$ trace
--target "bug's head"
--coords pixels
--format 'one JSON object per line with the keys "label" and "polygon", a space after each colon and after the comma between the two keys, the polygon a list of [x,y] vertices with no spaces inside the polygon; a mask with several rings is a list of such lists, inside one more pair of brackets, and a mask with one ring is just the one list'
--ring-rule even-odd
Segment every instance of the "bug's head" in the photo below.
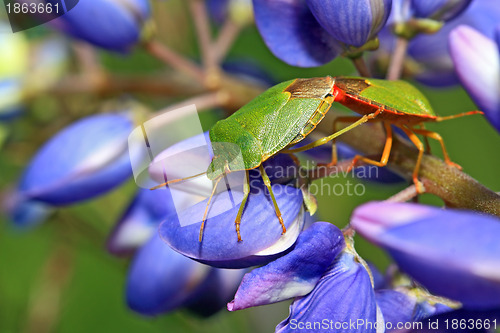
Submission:
{"label": "bug's head", "polygon": [[240,148],[236,144],[221,142],[213,142],[212,144],[213,156],[212,160],[207,170],[207,177],[213,180],[223,175],[234,171],[245,170],[245,168]]}

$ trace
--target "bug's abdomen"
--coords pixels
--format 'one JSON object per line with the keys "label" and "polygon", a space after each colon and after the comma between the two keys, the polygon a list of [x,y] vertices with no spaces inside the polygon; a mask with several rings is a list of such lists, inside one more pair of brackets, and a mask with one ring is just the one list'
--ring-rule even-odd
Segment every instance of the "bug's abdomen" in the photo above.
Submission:
{"label": "bug's abdomen", "polygon": [[290,143],[291,146],[299,142],[312,132],[325,116],[329,110],[333,102],[333,96],[328,96],[321,102],[313,114],[308,121],[296,136]]}
{"label": "bug's abdomen", "polygon": [[417,115],[405,113],[388,106],[368,99],[361,96],[355,95],[345,94],[340,102],[341,104],[358,113],[364,115],[376,112],[380,108],[383,112],[378,115],[375,121],[379,120],[380,121],[384,120],[392,122],[411,126],[426,121],[435,121],[436,116],[422,115]]}

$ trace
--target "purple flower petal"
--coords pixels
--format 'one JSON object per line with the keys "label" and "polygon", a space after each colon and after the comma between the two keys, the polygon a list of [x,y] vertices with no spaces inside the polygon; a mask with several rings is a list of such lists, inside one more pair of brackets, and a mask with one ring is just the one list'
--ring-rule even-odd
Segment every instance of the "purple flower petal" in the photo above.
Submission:
{"label": "purple flower petal", "polygon": [[500,58],[497,44],[492,40],[474,29],[467,26],[459,26],[451,32],[449,38],[450,48],[450,52],[454,62],[456,72],[460,80],[465,88],[481,110],[484,110],[486,116],[491,123],[500,131]]}
{"label": "purple flower petal", "polygon": [[500,19],[500,6],[494,5],[488,0],[474,0],[460,16],[448,23],[444,25],[442,29],[436,33],[431,35],[422,34],[413,39],[410,43],[408,49],[408,54],[415,60],[427,68],[425,72],[416,78],[423,83],[433,86],[447,86],[459,83],[458,79],[455,75],[455,71],[448,47],[448,37],[451,31],[460,25],[467,25],[476,29],[490,38],[494,38],[494,28],[498,23]]}
{"label": "purple flower petal", "polygon": [[322,28],[311,13],[304,0],[253,0],[255,17],[256,24],[264,41],[273,54],[283,61],[291,65],[302,67],[313,67],[322,65],[330,61],[338,55],[340,48],[339,44]]}
{"label": "purple flower petal", "polygon": [[56,205],[69,204],[94,197],[107,191],[117,186],[131,176],[130,159],[127,150],[127,138],[133,127],[133,121],[124,114],[103,114],[89,117],[74,123],[57,134],[41,148],[29,164],[22,177],[19,187],[20,196],[24,196],[27,199],[40,201]]}
{"label": "purple flower petal", "polygon": [[126,290],[127,302],[131,309],[145,315],[157,315],[161,313],[169,312],[184,307],[201,316],[209,316],[224,308],[226,304],[233,296],[245,271],[241,270],[230,270],[216,269],[199,263],[177,253],[161,240],[158,235],[154,235],[140,250],[134,258],[129,271]]}
{"label": "purple flower petal", "polygon": [[464,11],[468,7],[472,0],[412,0],[411,4],[415,17],[422,18],[429,18],[440,21],[448,21],[456,17]]}
{"label": "purple flower petal", "polygon": [[101,0],[83,1],[79,1],[75,7],[64,15],[52,21],[51,25],[60,30],[76,38],[84,40],[94,45],[110,50],[122,52],[129,51],[140,39],[142,27],[151,14],[148,0],[109,1]]}
{"label": "purple flower petal", "polygon": [[213,268],[208,277],[200,287],[198,288],[199,290],[193,300],[186,305],[186,308],[191,312],[203,317],[208,317],[225,308],[227,303],[232,299],[239,285],[246,270],[228,269],[219,269]]}
{"label": "purple flower petal", "polygon": [[307,0],[307,4],[317,20],[330,34],[334,38],[348,45],[361,46],[374,37],[386,23],[391,9],[392,0],[359,0],[355,1],[333,0],[328,1],[320,0]]}
{"label": "purple flower petal", "polygon": [[311,292],[320,278],[335,258],[345,246],[342,232],[334,225],[324,222],[316,222],[300,234],[292,251],[262,267],[256,269],[245,275],[233,301],[228,304],[229,311],[241,310],[250,307],[268,304],[299,296],[303,296]]}
{"label": "purple flower petal", "polygon": [[[321,327],[321,332],[350,332],[354,333],[375,332],[375,325],[383,325],[383,321],[378,323],[375,296],[368,274],[362,265],[356,261],[353,255],[343,252],[335,261],[331,268],[324,274],[313,291],[306,296],[298,298],[290,305],[290,316],[276,327],[276,332],[282,333],[287,332],[319,332]],[[318,323],[326,326],[312,326]]]}
{"label": "purple flower petal", "polygon": [[388,287],[389,282],[386,278],[374,264],[370,262],[367,262],[367,264],[370,269],[373,280],[374,288],[376,290],[386,288]]}
{"label": "purple flower petal", "polygon": [[351,225],[362,235],[387,250],[403,271],[407,273],[433,293],[462,302],[463,306],[472,309],[480,309],[500,307],[500,244],[497,239],[500,235],[500,221],[495,217],[464,211],[445,210],[413,204],[393,203],[367,203],[356,209],[351,220]]}
{"label": "purple flower petal", "polygon": [[37,201],[23,199],[18,197],[18,194],[13,193],[4,201],[2,206],[8,214],[14,226],[22,229],[26,228],[27,229],[34,227],[44,222],[53,211],[53,209],[50,205]]}
{"label": "purple flower petal", "polygon": [[403,328],[405,323],[416,322],[422,320],[438,313],[452,311],[452,309],[442,304],[431,305],[424,301],[419,301],[416,296],[411,295],[409,291],[402,292],[385,288],[384,290],[376,290],[376,296],[377,304],[380,308],[384,317],[386,332],[390,332],[399,331]]}
{"label": "purple flower petal", "polygon": [[189,259],[174,251],[160,239],[159,235],[154,235],[147,244],[140,249],[134,259],[130,268],[127,281],[126,294],[128,306],[135,311],[145,315],[155,315],[173,310],[189,302],[195,290],[209,275],[211,268]]}
{"label": "purple flower petal", "polygon": [[[137,248],[145,243],[157,229],[159,225],[168,215],[177,213],[169,190],[161,190],[155,191],[140,189],[138,193],[116,225],[110,235],[107,242],[107,247],[110,252],[117,255],[124,255],[132,253]],[[187,198],[186,207],[191,204]],[[176,195],[182,195],[182,192]]]}
{"label": "purple flower petal", "polygon": [[[234,223],[240,205],[233,206],[231,196],[237,194],[225,192],[216,195],[212,200],[210,211],[223,211],[219,215],[206,219],[202,243],[198,241],[201,223],[201,218],[206,207],[207,199],[181,212],[177,215],[168,217],[160,226],[160,233],[163,239],[175,250],[189,257],[214,266],[236,268],[247,267],[268,262],[287,249],[294,243],[304,224],[304,214],[302,206],[302,194],[300,190],[289,186],[275,184],[272,188],[282,215],[287,232],[282,236],[282,230],[269,195],[263,191],[250,194],[241,220],[241,233],[242,241],[238,243]],[[180,225],[179,221],[193,221],[193,223],[185,226]]]}
{"label": "purple flower petal", "polygon": [[385,289],[383,290],[377,290],[375,294],[377,303],[381,310],[384,317],[386,332],[396,331],[399,323],[403,323],[412,322],[416,306],[417,306],[417,299],[406,294],[393,290]]}

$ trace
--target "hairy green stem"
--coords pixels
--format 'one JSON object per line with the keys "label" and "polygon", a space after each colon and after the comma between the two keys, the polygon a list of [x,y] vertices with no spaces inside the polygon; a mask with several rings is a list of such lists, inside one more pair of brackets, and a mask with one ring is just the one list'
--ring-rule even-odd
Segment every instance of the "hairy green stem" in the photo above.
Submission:
{"label": "hairy green stem", "polygon": [[[450,207],[474,210],[494,215],[500,216],[500,196],[475,180],[470,176],[456,168],[448,165],[442,160],[432,155],[424,154],[421,165],[419,176],[425,187],[426,191],[439,197]],[[385,143],[385,134],[379,123],[370,123],[342,135],[337,139],[348,144],[362,154],[368,156],[379,156]],[[394,139],[388,166],[391,169],[411,181],[411,176],[417,160],[417,149],[410,143],[396,134]],[[330,130],[327,126],[324,130]]]}
{"label": "hairy green stem", "polygon": [[361,56],[353,58],[351,58],[351,59],[358,72],[360,76],[365,77],[372,77],[371,73],[363,57]]}

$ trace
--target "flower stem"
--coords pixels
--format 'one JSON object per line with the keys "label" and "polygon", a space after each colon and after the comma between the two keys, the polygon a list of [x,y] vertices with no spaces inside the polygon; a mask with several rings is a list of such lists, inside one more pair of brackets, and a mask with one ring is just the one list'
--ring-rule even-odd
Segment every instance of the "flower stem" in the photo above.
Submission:
{"label": "flower stem", "polygon": [[215,42],[213,47],[215,55],[216,60],[219,64],[225,58],[231,47],[241,31],[242,27],[238,24],[232,21],[231,19],[227,19],[220,31]]}
{"label": "flower stem", "polygon": [[151,118],[177,109],[191,105],[195,105],[198,112],[210,109],[216,107],[224,105],[228,97],[225,93],[221,92],[211,92],[184,100],[181,102],[171,105],[152,114]]}
{"label": "flower stem", "polygon": [[38,277],[36,280],[36,284],[31,293],[25,320],[24,333],[44,333],[53,332],[56,328],[62,312],[62,299],[64,291],[73,276],[72,249],[66,245],[57,244],[45,263],[44,264]]}
{"label": "flower stem", "polygon": [[384,201],[391,202],[406,202],[414,198],[418,195],[417,187],[413,184],[401,191],[387,199]]}
{"label": "flower stem", "polygon": [[363,57],[361,56],[353,58],[351,58],[351,59],[358,72],[360,76],[365,77],[372,77],[371,73]]}
{"label": "flower stem", "polygon": [[203,70],[197,65],[193,62],[185,58],[158,41],[153,40],[146,43],[145,46],[146,50],[152,55],[173,68],[190,76],[196,80],[203,82],[205,78],[205,74]]}
{"label": "flower stem", "polygon": [[404,60],[407,52],[408,44],[408,39],[401,37],[396,38],[396,44],[393,53],[389,67],[386,79],[389,80],[396,80],[400,79],[403,71]]}
{"label": "flower stem", "polygon": [[[442,160],[432,155],[424,154],[421,164],[419,178],[423,183],[427,192],[440,197],[449,207],[475,210],[498,216],[500,216],[500,195],[487,188],[468,175],[456,168],[448,165]],[[379,123],[365,125],[339,136],[338,140],[346,143],[365,156],[377,156],[383,149],[385,142],[385,134]],[[411,143],[395,134],[388,167],[410,181],[416,162],[418,153],[416,148]],[[327,125],[328,121],[323,120],[319,129],[326,132],[332,130]]]}
{"label": "flower stem", "polygon": [[213,46],[211,34],[210,35],[211,30],[208,15],[204,1],[198,0],[190,0],[190,8],[197,34],[199,45],[201,51],[203,66],[207,71],[211,71],[215,70],[218,66]]}

